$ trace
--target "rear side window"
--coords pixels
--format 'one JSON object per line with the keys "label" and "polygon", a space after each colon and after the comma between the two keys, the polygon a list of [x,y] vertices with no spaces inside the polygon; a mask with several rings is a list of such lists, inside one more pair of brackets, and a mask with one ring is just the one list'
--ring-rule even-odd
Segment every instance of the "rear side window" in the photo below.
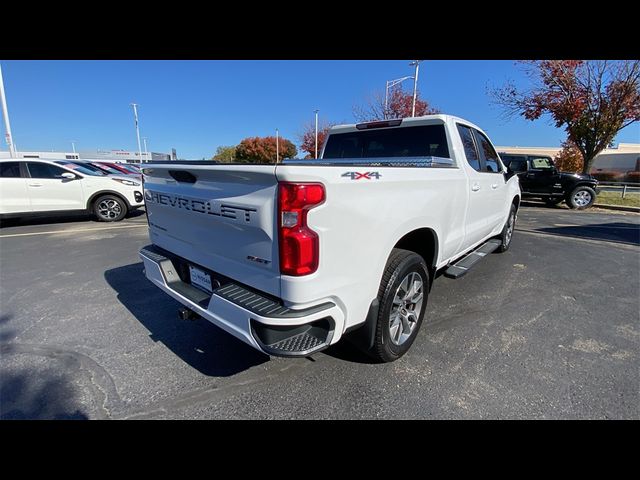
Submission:
{"label": "rear side window", "polygon": [[529,157],[533,169],[552,169],[553,165],[550,158],[548,157],[533,157]]}
{"label": "rear side window", "polygon": [[17,178],[21,177],[19,162],[2,162],[0,165],[0,177],[5,178]]}
{"label": "rear side window", "polygon": [[474,141],[472,137],[471,129],[463,125],[457,125],[458,131],[460,135],[464,150],[467,161],[472,168],[477,171],[481,171],[481,166],[479,156]]}
{"label": "rear side window", "polygon": [[354,132],[331,134],[325,147],[322,159],[385,157],[418,157],[429,156],[449,158],[449,152],[444,125],[425,125],[423,126],[377,129]]}
{"label": "rear side window", "polygon": [[45,163],[27,162],[27,167],[31,178],[50,179],[60,178],[61,174],[67,171],[57,166]]}
{"label": "rear side window", "polygon": [[483,134],[476,130],[475,133],[477,141],[481,154],[484,158],[485,166],[485,171],[495,173],[499,173],[501,169],[500,170],[500,165],[498,160],[498,156],[495,150],[488,140]]}

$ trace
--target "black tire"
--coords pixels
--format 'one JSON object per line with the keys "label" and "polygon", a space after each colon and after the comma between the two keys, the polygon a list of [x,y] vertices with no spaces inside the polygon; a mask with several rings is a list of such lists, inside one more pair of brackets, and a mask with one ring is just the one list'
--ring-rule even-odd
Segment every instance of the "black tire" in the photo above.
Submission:
{"label": "black tire", "polygon": [[93,203],[93,212],[99,221],[108,222],[112,222],[119,221],[125,218],[128,212],[128,207],[125,201],[121,198],[115,195],[107,194],[98,197]]}
{"label": "black tire", "polygon": [[[585,185],[580,185],[573,190],[565,199],[568,206],[572,209],[583,210],[591,207],[596,199],[596,192],[592,188]],[[585,203],[586,199],[588,201]],[[581,201],[580,196],[582,199]]]}
{"label": "black tire", "polygon": [[512,203],[509,215],[501,233],[499,237],[502,243],[495,252],[501,253],[506,252],[509,248],[512,241],[516,221],[517,217],[515,204],[514,206]]}
{"label": "black tire", "polygon": [[[369,352],[372,357],[381,362],[392,362],[403,356],[410,348],[418,333],[422,323],[427,303],[430,281],[428,268],[423,258],[415,253],[410,251],[394,248],[387,262],[383,275],[378,294],[379,308],[373,350]],[[413,304],[413,310],[408,306],[400,306],[394,307],[394,298],[403,291],[399,286],[408,276],[410,280],[416,278],[413,273],[417,274],[422,282],[421,292],[422,296],[419,312],[412,314],[417,306]],[[399,338],[395,340],[391,338],[392,323],[391,318],[391,313],[394,308],[398,311],[409,312],[416,321],[407,321],[407,325],[413,325],[404,340]],[[405,334],[404,323],[397,317],[397,325],[396,332],[400,332],[398,338]]]}

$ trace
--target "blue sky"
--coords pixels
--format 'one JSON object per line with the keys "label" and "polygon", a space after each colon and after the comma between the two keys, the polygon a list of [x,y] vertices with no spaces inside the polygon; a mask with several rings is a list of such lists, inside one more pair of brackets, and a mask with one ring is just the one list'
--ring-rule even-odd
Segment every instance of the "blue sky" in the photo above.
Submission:
{"label": "blue sky", "polygon": [[[245,137],[273,135],[278,127],[281,135],[298,144],[297,134],[305,123],[314,121],[313,109],[319,108],[321,120],[353,124],[353,106],[364,102],[365,97],[377,90],[384,90],[385,81],[414,74],[408,60],[374,61],[178,61],[1,61],[14,140],[20,150],[71,150],[71,140],[76,140],[76,150],[115,149],[136,150],[136,140],[131,102],[139,103],[140,135],[148,137],[149,150],[167,153],[176,148],[179,158],[192,159],[210,158],[218,146],[236,144]],[[523,87],[528,81],[514,61],[425,61],[421,64],[418,86],[422,96],[441,111],[468,119],[483,128],[496,145],[540,146],[559,146],[565,136],[563,131],[554,127],[545,119],[529,122],[519,118],[504,120],[499,108],[490,104],[486,91],[489,86],[500,85],[510,78]],[[640,126],[636,123],[619,133],[615,142],[640,143]],[[404,88],[410,91],[413,82],[407,81]]]}

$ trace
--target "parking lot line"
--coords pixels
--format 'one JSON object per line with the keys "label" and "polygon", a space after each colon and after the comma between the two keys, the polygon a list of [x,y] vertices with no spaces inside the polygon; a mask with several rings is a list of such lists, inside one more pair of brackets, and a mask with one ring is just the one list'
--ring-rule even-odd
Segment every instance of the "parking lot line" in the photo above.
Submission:
{"label": "parking lot line", "polygon": [[22,233],[16,234],[0,235],[0,239],[3,238],[38,235],[55,234],[77,233],[82,232],[96,231],[118,229],[148,227],[148,224],[141,224],[139,225],[134,225],[118,226],[108,227],[94,228],[82,229],[64,230],[41,232]]}

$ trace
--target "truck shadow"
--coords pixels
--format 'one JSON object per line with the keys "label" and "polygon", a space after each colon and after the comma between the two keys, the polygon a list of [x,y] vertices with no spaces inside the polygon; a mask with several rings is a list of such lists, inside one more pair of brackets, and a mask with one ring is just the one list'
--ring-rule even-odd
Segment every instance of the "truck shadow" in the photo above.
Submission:
{"label": "truck shadow", "polygon": [[180,358],[191,366],[207,376],[231,376],[267,361],[269,357],[263,354],[203,319],[188,321],[178,319],[177,310],[181,305],[147,280],[143,273],[143,262],[107,270],[104,275],[109,285],[116,291],[118,299],[144,327],[150,331],[150,339],[161,342]]}
{"label": "truck shadow", "polygon": [[[0,220],[0,229],[4,228],[22,226],[31,226],[51,224],[78,223],[86,222],[90,221],[95,223],[99,223],[94,214],[80,213],[73,213],[48,215],[44,213],[41,215],[33,215],[17,218],[11,218]],[[131,211],[127,214],[126,219],[133,219],[145,215],[144,208]]]}
{"label": "truck shadow", "polygon": [[633,245],[640,245],[640,225],[629,222],[615,222],[611,223],[606,223],[582,225],[538,228],[534,231],[548,234],[603,241],[614,243]]}

